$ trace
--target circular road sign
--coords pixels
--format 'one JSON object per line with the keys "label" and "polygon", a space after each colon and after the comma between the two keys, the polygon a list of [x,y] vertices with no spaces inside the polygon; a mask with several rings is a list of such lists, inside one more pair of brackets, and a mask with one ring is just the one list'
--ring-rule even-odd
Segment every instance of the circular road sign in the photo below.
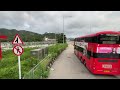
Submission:
{"label": "circular road sign", "polygon": [[19,56],[23,53],[23,49],[20,45],[16,45],[15,47],[14,45],[13,51],[15,55]]}

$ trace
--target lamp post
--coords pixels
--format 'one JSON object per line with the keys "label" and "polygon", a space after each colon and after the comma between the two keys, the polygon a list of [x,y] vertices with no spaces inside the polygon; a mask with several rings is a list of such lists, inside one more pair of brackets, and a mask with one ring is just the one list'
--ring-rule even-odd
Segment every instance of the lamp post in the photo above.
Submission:
{"label": "lamp post", "polygon": [[63,17],[63,45],[64,43],[64,15]]}
{"label": "lamp post", "polygon": [[55,44],[57,40],[56,35],[56,31],[55,33]]}
{"label": "lamp post", "polygon": [[90,23],[90,25],[90,33],[91,35],[91,31],[92,27]]}
{"label": "lamp post", "polygon": [[65,17],[73,17],[71,16],[63,16],[63,45],[65,43],[64,36],[64,21]]}

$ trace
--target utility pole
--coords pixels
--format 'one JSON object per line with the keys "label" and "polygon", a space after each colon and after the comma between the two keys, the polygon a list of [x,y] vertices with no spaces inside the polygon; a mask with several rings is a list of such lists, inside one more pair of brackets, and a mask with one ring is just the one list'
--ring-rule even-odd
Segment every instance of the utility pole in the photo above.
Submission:
{"label": "utility pole", "polygon": [[63,45],[64,43],[64,15],[63,17]]}
{"label": "utility pole", "polygon": [[73,17],[71,16],[63,16],[63,45],[65,43],[64,34],[64,18],[67,17]]}
{"label": "utility pole", "polygon": [[55,31],[55,44],[57,42],[56,33]]}
{"label": "utility pole", "polygon": [[91,23],[90,25],[90,35],[91,33]]}

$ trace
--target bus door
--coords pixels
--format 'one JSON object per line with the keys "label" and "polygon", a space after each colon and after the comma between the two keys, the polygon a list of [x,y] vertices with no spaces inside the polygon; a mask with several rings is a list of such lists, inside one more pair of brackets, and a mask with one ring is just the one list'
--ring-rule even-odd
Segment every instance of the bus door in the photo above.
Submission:
{"label": "bus door", "polygon": [[93,48],[91,48],[91,50],[87,52],[87,56],[86,63],[87,69],[88,67],[91,71],[92,69],[93,57]]}

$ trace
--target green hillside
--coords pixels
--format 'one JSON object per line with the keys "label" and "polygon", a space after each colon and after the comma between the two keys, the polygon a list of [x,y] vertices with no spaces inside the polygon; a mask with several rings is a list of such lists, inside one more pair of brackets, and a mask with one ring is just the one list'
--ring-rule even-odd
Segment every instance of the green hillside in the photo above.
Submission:
{"label": "green hillside", "polygon": [[28,31],[24,30],[9,29],[1,28],[0,28],[0,35],[5,35],[9,38],[6,40],[1,40],[4,41],[8,41],[10,42],[15,38],[13,37],[17,34],[19,34],[23,41],[26,42],[30,42],[43,41],[45,37],[49,38],[50,39],[55,39],[56,38],[58,42],[60,42],[61,44],[62,40],[63,34],[59,33],[61,34],[49,33],[47,33],[47,32],[43,34],[40,34]]}
{"label": "green hillside", "polygon": [[35,33],[29,31],[21,30],[19,31],[15,29],[9,29],[1,28],[0,31],[0,35],[5,35],[9,38],[8,39],[3,41],[7,41],[11,42],[16,34],[19,34],[21,36],[22,40],[26,42],[37,41],[42,41],[44,37],[43,36],[43,35]]}

